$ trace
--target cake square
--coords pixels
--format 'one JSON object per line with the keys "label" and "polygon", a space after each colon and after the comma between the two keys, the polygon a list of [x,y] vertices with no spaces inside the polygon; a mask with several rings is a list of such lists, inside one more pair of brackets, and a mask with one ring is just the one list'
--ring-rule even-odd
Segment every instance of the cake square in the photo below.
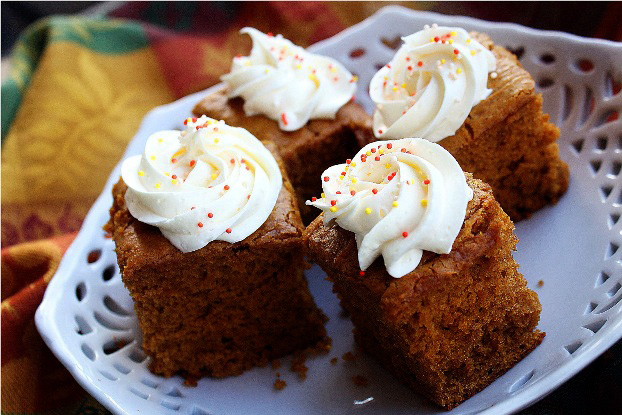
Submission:
{"label": "cake square", "polygon": [[[251,235],[236,243],[214,241],[196,251],[183,253],[170,243],[157,228],[138,221],[129,213],[124,196],[128,188],[122,179],[113,187],[114,200],[106,230],[113,236],[123,281],[134,301],[136,312],[143,336],[143,349],[152,359],[150,369],[158,375],[171,376],[177,373],[192,379],[202,376],[222,377],[240,374],[244,370],[314,344],[325,337],[325,317],[316,306],[309,292],[303,273],[302,224],[293,190],[276,154],[275,156],[283,173],[283,184],[275,206],[267,220]],[[272,143],[264,143],[269,150],[276,151]]]}
{"label": "cake square", "polygon": [[207,96],[196,105],[193,111],[195,116],[207,115],[209,117],[223,120],[229,125],[245,128],[260,140],[269,140],[276,144],[288,175],[297,194],[303,222],[308,223],[318,214],[303,202],[320,193],[321,185],[317,179],[327,167],[342,161],[365,145],[375,140],[372,131],[371,118],[360,105],[354,102],[347,103],[337,111],[335,119],[312,119],[303,127],[295,131],[284,131],[279,128],[279,123],[262,115],[246,116],[243,107],[244,101],[240,98],[228,99],[228,88],[223,88]]}
{"label": "cake square", "polygon": [[446,409],[451,409],[484,388],[523,358],[541,342],[545,334],[536,329],[541,309],[537,294],[529,289],[512,256],[518,239],[513,234],[514,226],[494,198],[490,186],[465,173],[469,187],[473,190],[473,198],[467,205],[466,218],[449,254],[436,254],[425,250],[417,269],[398,279],[390,277],[380,257],[364,272],[360,271],[354,234],[333,222],[324,225],[322,215],[313,221],[305,231],[304,238],[309,257],[320,265],[334,284],[333,289],[353,321],[356,342],[367,352],[373,356],[406,385]]}
{"label": "cake square", "polygon": [[471,36],[494,53],[497,63],[495,78],[490,78],[488,86],[493,90],[491,95],[474,107],[462,127],[453,135],[438,142],[457,159],[463,170],[472,172],[476,178],[483,180],[492,187],[495,197],[509,217],[515,221],[529,217],[532,213],[547,205],[556,203],[566,191],[569,183],[569,172],[567,164],[560,159],[557,141],[560,134],[559,129],[549,121],[549,115],[542,112],[542,95],[536,92],[534,79],[520,64],[515,55],[504,48],[496,45],[487,35],[473,32]]}

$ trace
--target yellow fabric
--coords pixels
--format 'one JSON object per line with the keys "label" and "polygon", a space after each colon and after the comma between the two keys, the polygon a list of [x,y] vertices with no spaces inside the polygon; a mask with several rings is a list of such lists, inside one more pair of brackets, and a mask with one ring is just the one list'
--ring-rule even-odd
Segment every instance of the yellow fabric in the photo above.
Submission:
{"label": "yellow fabric", "polygon": [[1,167],[3,216],[11,223],[21,223],[34,212],[46,223],[46,216],[56,220],[71,200],[74,210],[71,214],[80,219],[100,192],[111,170],[120,158],[128,142],[135,133],[145,113],[156,106],[172,101],[173,97],[160,71],[153,50],[146,48],[120,55],[109,55],[97,53],[71,42],[54,42],[46,49],[3,146]]}

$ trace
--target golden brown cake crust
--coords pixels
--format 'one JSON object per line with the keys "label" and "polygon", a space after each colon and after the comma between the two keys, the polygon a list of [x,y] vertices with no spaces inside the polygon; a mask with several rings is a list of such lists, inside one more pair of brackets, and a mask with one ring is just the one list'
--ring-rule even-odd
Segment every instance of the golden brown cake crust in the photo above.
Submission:
{"label": "golden brown cake crust", "polygon": [[192,113],[197,116],[206,115],[212,118],[224,120],[229,125],[245,128],[262,141],[267,140],[273,141],[277,146],[286,168],[287,172],[299,198],[299,204],[303,218],[303,222],[308,223],[318,214],[303,203],[321,192],[320,177],[325,169],[352,156],[362,147],[375,139],[372,134],[371,117],[356,102],[349,102],[339,109],[334,120],[326,119],[311,120],[301,129],[290,132],[280,130],[278,123],[262,115],[246,116],[243,110],[243,102],[242,98],[228,99],[227,90],[223,88],[209,95],[196,105]]}
{"label": "golden brown cake crust", "polygon": [[[105,228],[113,237],[123,281],[132,296],[142,334],[143,348],[152,359],[150,369],[156,374],[170,376],[179,373],[193,379],[203,375],[221,377],[240,374],[244,370],[314,344],[325,338],[324,317],[313,301],[303,274],[302,224],[291,185],[284,173],[284,183],[273,211],[264,224],[250,236],[235,244],[216,240],[195,252],[183,253],[173,246],[158,229],[134,219],[126,207],[124,197],[127,187],[121,179],[113,188],[113,205],[110,210],[111,218]],[[272,151],[276,151],[272,143],[264,143]]]}
{"label": "golden brown cake crust", "polygon": [[503,48],[495,45],[487,35],[473,32],[472,36],[494,53],[496,60],[496,78],[489,78],[488,87],[492,89],[491,95],[473,108],[463,126],[452,136],[438,142],[455,157],[464,171],[472,172],[474,176],[491,185],[497,200],[514,222],[528,217],[535,211],[549,204],[555,204],[567,189],[569,180],[568,166],[559,157],[559,150],[556,141],[559,136],[559,129],[549,121],[549,116],[542,113],[542,96],[536,92],[533,78],[523,69],[515,55]]}
{"label": "golden brown cake crust", "polygon": [[320,216],[305,230],[304,237],[309,256],[325,270],[342,304],[353,320],[357,342],[407,385],[448,410],[485,387],[519,361],[542,341],[545,334],[535,329],[541,309],[537,295],[526,287],[526,282],[512,256],[517,240],[513,233],[513,224],[495,200],[489,186],[467,174],[469,186],[474,189],[474,198],[468,205],[464,224],[454,243],[451,253],[444,255],[425,252],[420,265],[412,272],[399,279],[390,278],[380,257],[361,277],[354,235],[335,224],[324,226]]}

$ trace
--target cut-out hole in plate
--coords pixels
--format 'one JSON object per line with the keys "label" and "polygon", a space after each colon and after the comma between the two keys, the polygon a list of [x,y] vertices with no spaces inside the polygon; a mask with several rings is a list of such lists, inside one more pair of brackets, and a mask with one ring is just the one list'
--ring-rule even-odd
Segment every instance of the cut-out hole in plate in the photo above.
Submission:
{"label": "cut-out hole in plate", "polygon": [[179,410],[181,406],[180,404],[166,401],[161,401],[161,405],[166,408],[177,411]]}
{"label": "cut-out hole in plate", "polygon": [[103,370],[98,371],[106,378],[112,381],[114,381],[118,380],[118,378],[110,373],[110,372]]}
{"label": "cut-out hole in plate", "polygon": [[616,178],[620,173],[622,169],[622,162],[613,160],[615,161],[612,161],[610,171],[609,169],[609,174],[612,178]]}
{"label": "cut-out hole in plate", "polygon": [[537,84],[539,88],[544,89],[550,87],[554,85],[554,81],[552,79],[548,78],[543,78],[539,80]]}
{"label": "cut-out hole in plate", "polygon": [[399,48],[401,46],[402,42],[402,35],[398,35],[392,38],[381,37],[381,42],[386,46],[391,49],[395,50]]}
{"label": "cut-out hole in plate", "polygon": [[75,294],[78,301],[82,301],[85,297],[87,293],[87,289],[85,284],[84,282],[80,282],[76,287],[76,289]]}
{"label": "cut-out hole in plate", "polygon": [[88,334],[92,332],[92,328],[91,327],[84,318],[84,317],[80,315],[76,315],[75,320],[77,324],[76,331],[79,335],[84,335]]}
{"label": "cut-out hole in plate", "polygon": [[141,383],[149,387],[154,389],[158,387],[160,384],[160,383],[152,379],[148,378],[144,378],[140,380]]}
{"label": "cut-out hole in plate", "polygon": [[616,95],[622,90],[622,83],[619,79],[615,79],[613,75],[609,72],[607,72],[605,80],[605,86],[606,96],[609,97]]}
{"label": "cut-out hole in plate", "polygon": [[608,303],[600,310],[595,313],[596,314],[601,314],[606,312],[618,304],[622,299],[622,293],[621,293],[616,297],[614,298]]}
{"label": "cut-out hole in plate", "polygon": [[102,251],[100,250],[102,249],[96,249],[91,251],[90,251],[87,256],[87,262],[89,263],[93,263],[97,261],[101,256]]}
{"label": "cut-out hole in plate", "polygon": [[613,187],[610,185],[603,185],[600,189],[601,194],[601,198],[603,202],[605,202],[613,190]]}
{"label": "cut-out hole in plate", "polygon": [[582,72],[587,73],[591,72],[594,68],[594,64],[590,59],[584,58],[579,60],[576,63],[576,67]]}
{"label": "cut-out hole in plate", "polygon": [[102,326],[110,330],[117,331],[125,331],[130,329],[121,323],[113,321],[112,319],[107,316],[102,314],[97,311],[93,312],[93,315],[96,321]]}
{"label": "cut-out hole in plate", "polygon": [[146,355],[140,347],[136,346],[136,347],[132,348],[128,356],[129,359],[136,363],[142,363],[147,357]]}
{"label": "cut-out hole in plate", "polygon": [[104,304],[109,311],[120,316],[128,316],[132,313],[131,312],[126,310],[119,305],[113,298],[109,296],[105,296],[103,300]]}
{"label": "cut-out hole in plate", "polygon": [[181,392],[178,388],[174,387],[167,392],[165,394],[172,397],[181,397],[183,396]]}
{"label": "cut-out hole in plate", "polygon": [[576,341],[564,347],[567,350],[570,355],[574,354],[582,345],[583,343],[580,341]]}
{"label": "cut-out hole in plate", "polygon": [[[572,110],[573,104],[574,94],[573,96],[573,91],[568,85],[564,85],[562,101],[562,117],[561,121],[564,122],[569,116]],[[580,149],[577,151],[580,152]]]}
{"label": "cut-out hole in plate", "polygon": [[200,408],[196,407],[194,407],[190,413],[190,415],[211,415],[210,413]]}
{"label": "cut-out hole in plate", "polygon": [[612,122],[617,121],[619,117],[619,114],[617,110],[608,110],[600,117],[595,126],[596,127],[598,127],[604,124]]}
{"label": "cut-out hole in plate", "polygon": [[595,140],[595,149],[601,152],[605,150],[607,146],[608,141],[607,137],[603,136],[599,137]]}
{"label": "cut-out hole in plate", "polygon": [[522,376],[511,385],[508,391],[509,393],[513,393],[524,387],[524,385],[532,379],[534,375],[534,370],[531,370],[530,372]]}
{"label": "cut-out hole in plate", "polygon": [[619,248],[619,246],[618,244],[614,242],[610,242],[608,246],[607,251],[605,258],[606,259],[613,257],[617,252]]}
{"label": "cut-out hole in plate", "polygon": [[617,224],[620,219],[621,215],[618,213],[611,213],[609,217],[609,227],[612,228]]}
{"label": "cut-out hole in plate", "polygon": [[108,281],[112,279],[115,275],[116,273],[116,269],[114,265],[109,265],[103,270],[102,275],[103,280],[107,282]]}
{"label": "cut-out hole in plate", "polygon": [[83,353],[89,360],[94,361],[96,357],[96,355],[92,348],[88,345],[88,344],[84,343],[81,345],[81,349]]}
{"label": "cut-out hole in plate", "polygon": [[555,62],[555,57],[554,55],[550,53],[547,53],[540,56],[540,61],[545,64],[551,64]]}
{"label": "cut-out hole in plate", "polygon": [[366,52],[364,48],[358,47],[360,48],[356,48],[350,51],[350,55],[349,53],[350,58],[355,59],[360,57],[364,55]]}
{"label": "cut-out hole in plate", "polygon": [[612,297],[616,295],[622,286],[620,283],[616,283],[607,293],[608,297]]}
{"label": "cut-out hole in plate", "polygon": [[591,331],[595,334],[604,326],[607,321],[607,319],[603,319],[588,324],[583,326],[585,328]]}
{"label": "cut-out hole in plate", "polygon": [[605,283],[610,277],[608,273],[604,272],[600,272],[596,280],[595,288],[596,287],[598,287]]}
{"label": "cut-out hole in plate", "polygon": [[594,175],[596,175],[600,169],[602,165],[602,160],[591,160],[590,162],[590,166]]}
{"label": "cut-out hole in plate", "polygon": [[586,308],[584,314],[586,315],[592,313],[598,306],[598,304],[594,302],[590,302]]}
{"label": "cut-out hole in plate", "polygon": [[573,140],[572,145],[573,149],[575,150],[577,154],[581,153],[585,140],[583,139],[579,139],[574,141]]}
{"label": "cut-out hole in plate", "polygon": [[517,59],[521,59],[525,52],[525,48],[523,46],[519,46],[514,48],[507,46],[506,49],[507,49],[515,55],[516,55]]}
{"label": "cut-out hole in plate", "polygon": [[104,354],[109,355],[116,352],[120,350],[130,343],[130,342],[132,342],[122,338],[117,339],[115,338],[103,344],[102,349],[104,353]]}
{"label": "cut-out hole in plate", "polygon": [[139,397],[145,400],[147,400],[148,399],[150,395],[147,393],[139,390],[133,387],[130,387],[129,390],[130,392]]}
{"label": "cut-out hole in plate", "polygon": [[121,373],[125,375],[131,372],[131,369],[119,362],[114,362],[113,365],[114,368]]}
{"label": "cut-out hole in plate", "polygon": [[579,120],[579,127],[584,125],[587,120],[594,109],[595,103],[594,97],[591,88],[586,88],[584,96],[583,104],[581,108],[581,112]]}

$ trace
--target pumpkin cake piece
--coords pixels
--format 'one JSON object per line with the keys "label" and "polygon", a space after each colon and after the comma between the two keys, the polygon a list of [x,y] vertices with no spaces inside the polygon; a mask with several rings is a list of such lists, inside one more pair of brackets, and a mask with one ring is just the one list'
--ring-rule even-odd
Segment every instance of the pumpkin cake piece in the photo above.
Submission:
{"label": "pumpkin cake piece", "polygon": [[542,95],[536,92],[534,79],[520,64],[516,56],[504,48],[494,44],[487,35],[449,27],[433,26],[403,38],[404,43],[390,63],[378,71],[370,83],[370,94],[376,105],[374,117],[374,134],[380,139],[393,139],[417,136],[436,142],[448,150],[456,159],[462,168],[490,185],[498,202],[513,221],[524,219],[545,206],[556,203],[567,190],[569,179],[568,166],[560,159],[557,141],[560,131],[542,111]]}
{"label": "pumpkin cake piece", "polygon": [[[541,309],[537,294],[529,289],[512,256],[517,243],[512,222],[496,201],[489,186],[461,170],[453,158],[439,146],[421,138],[383,142],[373,156],[364,157],[376,143],[363,148],[349,164],[336,166],[324,174],[330,178],[324,184],[325,197],[309,202],[325,211],[305,229],[304,238],[308,256],[326,272],[343,307],[351,315],[356,342],[406,385],[446,409],[451,409],[483,389],[521,360],[541,342],[545,334],[536,329]],[[338,176],[347,165],[346,176]],[[352,189],[353,194],[342,189]]]}
{"label": "pumpkin cake piece", "polygon": [[188,124],[185,132],[167,131],[154,134],[148,139],[144,155],[124,161],[122,178],[113,188],[114,201],[106,228],[113,236],[123,281],[133,299],[143,339],[142,347],[151,360],[150,370],[159,375],[170,376],[178,373],[188,378],[230,376],[317,343],[325,337],[324,316],[314,303],[303,274],[302,225],[294,193],[278,157],[273,157],[269,150],[277,151],[272,143],[263,144],[246,131],[204,117]]}
{"label": "pumpkin cake piece", "polygon": [[320,186],[316,179],[328,167],[341,161],[374,139],[371,128],[371,118],[360,105],[352,101],[356,86],[356,78],[336,60],[309,53],[280,36],[270,36],[250,28],[244,28],[241,33],[248,33],[253,39],[253,48],[249,56],[239,56],[234,58],[231,72],[223,77],[226,87],[207,96],[197,104],[193,111],[195,116],[207,115],[212,118],[224,120],[227,124],[245,128],[261,140],[272,140],[277,146],[298,197],[304,223],[308,223],[316,216],[316,212],[304,205],[304,201],[319,193]]}

